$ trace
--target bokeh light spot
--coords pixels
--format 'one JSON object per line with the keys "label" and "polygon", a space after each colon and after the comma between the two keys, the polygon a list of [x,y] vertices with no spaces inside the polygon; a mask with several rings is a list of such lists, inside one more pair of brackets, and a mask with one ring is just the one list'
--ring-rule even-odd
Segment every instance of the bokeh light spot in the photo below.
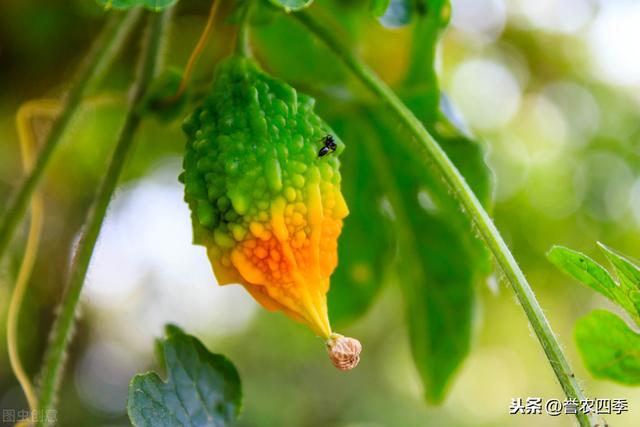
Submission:
{"label": "bokeh light spot", "polygon": [[464,62],[455,70],[451,86],[451,96],[455,104],[460,108],[472,127],[477,129],[488,130],[500,128],[509,122],[517,112],[520,104],[521,90],[516,79],[509,69],[497,62],[485,59],[474,59]]}
{"label": "bokeh light spot", "polygon": [[638,52],[638,43],[640,39],[640,3],[636,1],[623,0],[617,1],[603,2],[601,10],[596,18],[589,35],[589,43],[597,75],[608,82],[623,85],[635,85],[640,84],[640,56]]}

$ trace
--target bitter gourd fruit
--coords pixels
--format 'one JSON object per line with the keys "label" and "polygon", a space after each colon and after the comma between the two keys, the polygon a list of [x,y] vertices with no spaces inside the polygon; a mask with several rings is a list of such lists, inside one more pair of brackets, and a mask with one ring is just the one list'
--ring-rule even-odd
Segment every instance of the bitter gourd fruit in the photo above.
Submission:
{"label": "bitter gourd fruit", "polygon": [[[335,345],[342,337],[332,332],[328,318],[326,298],[332,273],[337,265],[337,243],[348,208],[340,190],[339,156],[345,145],[314,111],[314,99],[263,72],[252,58],[233,56],[220,63],[211,90],[203,102],[184,122],[183,128],[188,137],[181,180],[185,185],[185,199],[191,210],[195,244],[205,245],[218,284],[240,283],[261,305],[270,310],[280,310],[290,317],[307,325],[331,347],[341,351],[333,363],[342,369],[351,364],[349,345],[359,353],[358,341]],[[319,154],[329,137],[335,145]]]}

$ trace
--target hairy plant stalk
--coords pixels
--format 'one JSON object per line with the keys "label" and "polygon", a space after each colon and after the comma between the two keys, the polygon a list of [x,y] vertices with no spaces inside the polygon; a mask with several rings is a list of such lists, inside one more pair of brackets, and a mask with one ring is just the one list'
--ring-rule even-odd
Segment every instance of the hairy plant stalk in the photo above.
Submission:
{"label": "hairy plant stalk", "polygon": [[[461,204],[465,213],[475,226],[511,285],[528,319],[567,398],[582,400],[584,395],[562,350],[533,292],[524,275],[493,222],[459,171],[439,145],[410,110],[384,82],[365,64],[340,43],[330,30],[324,27],[306,12],[291,14],[302,24],[319,38],[353,73],[358,79],[380,99],[388,110],[409,129],[415,140],[411,142],[420,150],[428,153],[437,170]],[[578,410],[576,417],[581,426],[590,426],[596,422]]]}
{"label": "hairy plant stalk", "polygon": [[[41,376],[39,403],[39,409],[44,413],[54,408],[56,391],[62,374],[66,350],[71,338],[76,310],[90,260],[111,198],[115,190],[126,160],[130,154],[134,135],[142,119],[140,105],[152,80],[157,73],[159,66],[162,40],[170,12],[166,10],[161,13],[149,13],[149,25],[145,42],[140,54],[139,72],[132,87],[128,110],[123,127],[120,132],[117,144],[108,166],[107,172],[99,186],[89,213],[70,269],[67,287],[52,332]],[[48,420],[41,420],[39,424],[46,424]]]}
{"label": "hairy plant stalk", "polygon": [[96,40],[83,61],[72,86],[61,102],[60,112],[45,140],[42,148],[32,168],[27,172],[26,177],[17,191],[9,201],[7,207],[0,223],[0,261],[9,244],[17,226],[24,216],[29,201],[40,182],[56,148],[61,140],[69,124],[90,84],[108,65],[117,53],[130,32],[141,11],[136,9],[123,14],[113,14]]}

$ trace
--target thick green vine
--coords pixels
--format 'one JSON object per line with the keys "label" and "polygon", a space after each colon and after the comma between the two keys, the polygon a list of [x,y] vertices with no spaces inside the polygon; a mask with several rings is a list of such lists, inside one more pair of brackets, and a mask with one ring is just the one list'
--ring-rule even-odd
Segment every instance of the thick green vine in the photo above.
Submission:
{"label": "thick green vine", "polygon": [[[140,69],[133,86],[127,114],[106,173],[98,189],[87,219],[72,265],[67,286],[51,336],[41,377],[39,400],[39,409],[45,413],[55,406],[55,397],[62,373],[66,351],[71,338],[77,306],[91,257],[110,201],[132,147],[134,136],[142,120],[140,105],[151,82],[158,71],[166,25],[172,10],[168,9],[159,14],[149,13],[149,25],[144,46],[140,53]],[[41,420],[41,425],[47,420]]]}

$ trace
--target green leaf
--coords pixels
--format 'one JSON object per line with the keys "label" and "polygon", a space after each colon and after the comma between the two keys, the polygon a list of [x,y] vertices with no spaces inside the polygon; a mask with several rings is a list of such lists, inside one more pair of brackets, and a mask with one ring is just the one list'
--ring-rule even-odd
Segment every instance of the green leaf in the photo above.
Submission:
{"label": "green leaf", "polygon": [[547,252],[547,258],[560,269],[582,283],[590,287],[596,291],[616,302],[614,295],[617,285],[607,271],[601,265],[582,253],[562,246],[554,246]]}
{"label": "green leaf", "polygon": [[637,288],[640,288],[640,268],[634,264],[626,257],[617,253],[612,249],[598,241],[598,245],[602,250],[617,272],[619,279],[624,279]]}
{"label": "green leaf", "polygon": [[141,6],[147,9],[155,11],[160,11],[173,5],[179,0],[96,0],[104,9],[116,9],[121,10]]}
{"label": "green leaf", "polygon": [[379,17],[383,16],[388,8],[391,0],[371,0],[370,7],[370,9],[374,16]]}
{"label": "green leaf", "polygon": [[[398,144],[391,149],[385,149],[384,154],[393,170],[398,195],[391,200],[398,219],[399,240],[399,275],[407,306],[411,344],[416,365],[424,383],[426,398],[433,403],[443,400],[450,379],[469,351],[475,283],[490,271],[489,257],[481,242],[476,238],[471,225],[426,159]],[[482,147],[461,136],[436,138],[473,188],[479,199],[490,203],[490,173],[484,161]],[[396,136],[389,132],[383,141],[394,141]],[[379,115],[376,122],[384,124],[384,117]]]}
{"label": "green leaf", "polygon": [[[432,166],[423,148],[417,142],[410,151],[406,144],[394,143],[399,137],[413,142],[412,137],[388,120],[384,111],[374,112],[370,120],[377,128],[376,174],[380,175],[380,169],[389,168],[392,174],[383,182],[394,184],[387,191],[397,218],[396,227],[398,235],[398,272],[407,308],[412,353],[423,382],[427,400],[438,403],[442,400],[453,375],[469,352],[475,283],[491,269],[488,252],[476,237],[471,224]],[[450,9],[448,0],[423,0],[396,2],[392,1],[382,22],[391,17],[392,26],[407,24],[414,12],[419,17],[414,29],[412,53],[407,75],[400,92],[407,105],[424,124],[466,179],[481,202],[489,209],[491,204],[492,176],[484,160],[484,151],[482,145],[457,128],[441,109],[441,97],[435,68],[436,46],[442,29],[448,24]]]}
{"label": "green leaf", "polygon": [[364,139],[375,138],[375,134],[366,134],[367,127],[354,110],[341,115],[348,118],[332,122],[332,126],[345,141],[354,141],[353,145],[348,146],[341,156],[342,191],[348,203],[350,212],[345,221],[342,234],[339,241],[339,264],[331,279],[332,283],[328,298],[331,322],[339,327],[359,318],[369,309],[383,284],[384,278],[394,257],[394,238],[389,217],[383,211],[384,191],[378,177],[371,172],[371,160],[367,150],[356,142]]}
{"label": "green leaf", "polygon": [[311,5],[314,0],[268,0],[273,4],[287,11],[297,11],[305,8]]}
{"label": "green leaf", "polygon": [[[368,170],[368,194],[385,194],[390,202],[394,220],[392,229],[397,237],[399,257],[384,256],[375,271],[382,278],[382,270],[394,261],[405,298],[412,351],[415,362],[424,384],[425,396],[431,402],[442,401],[453,374],[467,355],[470,345],[474,284],[491,269],[488,254],[473,232],[471,225],[429,164],[419,150],[409,151],[397,139],[410,137],[388,118],[385,112],[361,105],[359,114],[338,112],[349,117],[348,125],[354,127],[353,136],[341,129],[341,134],[347,143],[342,170],[344,177],[343,186],[348,183],[347,174],[353,172],[354,163],[349,163],[348,152],[356,156],[363,170]],[[491,175],[485,163],[482,147],[459,134],[438,135],[443,147],[465,176],[481,200],[490,205]],[[377,231],[368,235],[365,230],[359,239],[340,240],[340,264],[338,270],[349,267],[351,254],[347,254],[344,248],[353,247],[357,251],[369,245],[385,247],[385,240],[376,240],[372,236],[387,227],[380,225],[375,201],[367,201],[370,225],[367,229]],[[350,207],[354,208],[353,197],[347,197]],[[333,284],[330,296],[339,294]],[[366,221],[366,210],[357,221]],[[345,223],[344,234],[349,233],[349,224]],[[345,187],[345,196],[349,190]]]}
{"label": "green leaf", "polygon": [[[637,300],[634,302],[632,289],[628,286],[620,286],[603,267],[587,256],[582,253],[560,246],[554,246],[547,254],[548,259],[560,269],[582,283],[588,286],[606,297],[627,311],[638,324],[640,324],[640,312],[637,308]],[[607,250],[602,244],[603,250],[620,263],[622,262],[619,257],[611,252],[606,252]],[[637,295],[637,288],[634,294]]]}
{"label": "green leaf", "polygon": [[472,312],[474,293],[473,286],[476,278],[473,255],[467,251],[456,230],[450,226],[445,219],[421,214],[418,207],[413,204],[406,206],[409,216],[414,218],[410,224],[413,230],[419,230],[416,226],[426,231],[416,233],[412,244],[405,242],[400,248],[398,269],[407,308],[410,340],[414,361],[423,381],[426,400],[435,403],[441,402],[453,375],[468,353],[470,347]]}
{"label": "green leaf", "polygon": [[624,256],[618,254],[613,250],[601,243],[598,244],[613,267],[619,280],[620,287],[633,309],[633,310],[626,309],[636,318],[636,322],[640,327],[640,270],[637,266]]}
{"label": "green leaf", "polygon": [[[270,25],[261,26],[252,28],[254,46],[263,60],[264,67],[270,70],[273,74],[290,83],[301,82],[313,82],[317,85],[332,85],[339,84],[347,78],[348,74],[343,67],[337,66],[335,57],[323,44],[317,43],[312,34],[292,19],[280,12]],[[286,54],[283,54],[283,46],[286,46]]]}
{"label": "green leaf", "polygon": [[[394,146],[392,159],[400,188],[404,190],[403,203],[409,225],[415,236],[413,245],[401,245],[399,254],[401,279],[404,286],[409,314],[410,335],[414,358],[424,384],[427,399],[437,403],[443,399],[449,382],[469,351],[474,293],[474,284],[491,270],[490,258],[482,242],[474,236],[472,225],[431,167],[429,160],[414,154],[422,152],[418,146],[412,153],[399,146]],[[435,46],[441,25],[441,21],[422,18],[415,27],[414,40],[428,40],[414,49],[414,56],[420,56],[423,60],[413,62],[406,80],[407,88],[403,97],[407,105],[423,123],[459,170],[485,208],[490,212],[492,201],[492,175],[486,163],[483,146],[454,124],[446,99],[440,92],[435,67]]]}
{"label": "green leaf", "polygon": [[640,385],[640,335],[630,329],[628,325],[616,315],[604,310],[595,310],[577,322],[575,335],[578,347],[584,360],[585,364],[595,378],[604,378],[628,385]]}
{"label": "green leaf", "polygon": [[[594,377],[610,379],[622,383],[632,385],[640,384],[640,335],[630,329],[628,325],[615,314],[602,310],[596,310],[578,321],[576,325],[576,342],[587,367]],[[584,284],[602,294],[627,311],[634,321],[640,326],[640,271],[632,262],[599,242],[599,245],[615,270],[619,283],[600,265],[582,253],[559,246],[554,246],[547,254],[549,260],[565,272]]]}
{"label": "green leaf", "polygon": [[[436,174],[431,171],[428,160],[405,149],[398,138],[411,138],[406,133],[398,131],[397,124],[387,118],[386,112],[360,104],[357,111],[333,109],[332,113],[342,119],[330,120],[332,126],[346,142],[347,146],[341,157],[344,193],[351,211],[347,218],[339,244],[340,264],[333,276],[329,300],[332,320],[350,317],[349,310],[354,310],[354,316],[361,314],[358,305],[368,306],[383,282],[386,270],[392,265],[400,280],[407,307],[407,317],[413,356],[424,384],[425,396],[431,402],[441,402],[453,374],[467,355],[470,344],[474,284],[489,271],[491,264],[481,242],[475,237],[471,226]],[[490,203],[491,182],[481,146],[459,135],[447,134],[442,144],[476,191],[481,200]],[[356,256],[366,260],[374,274],[368,288],[361,289],[347,276]],[[389,228],[387,217],[377,209],[382,195],[390,202],[393,221]],[[392,256],[391,248],[395,248],[394,239],[398,247],[399,256]],[[354,232],[353,225],[362,225],[361,232]],[[352,192],[350,187],[355,179],[357,191]],[[393,233],[388,238],[379,235],[386,232]],[[335,311],[336,302],[341,309]]]}
{"label": "green leaf", "polygon": [[133,425],[137,427],[179,426],[184,427],[227,427],[237,418],[240,410],[242,394],[239,375],[232,363],[223,356],[211,353],[193,336],[187,335],[175,326],[167,326],[166,331],[167,338],[163,343],[164,363],[166,363],[167,381],[163,381],[156,373],[151,372],[134,376],[130,384],[127,408],[129,417]]}

